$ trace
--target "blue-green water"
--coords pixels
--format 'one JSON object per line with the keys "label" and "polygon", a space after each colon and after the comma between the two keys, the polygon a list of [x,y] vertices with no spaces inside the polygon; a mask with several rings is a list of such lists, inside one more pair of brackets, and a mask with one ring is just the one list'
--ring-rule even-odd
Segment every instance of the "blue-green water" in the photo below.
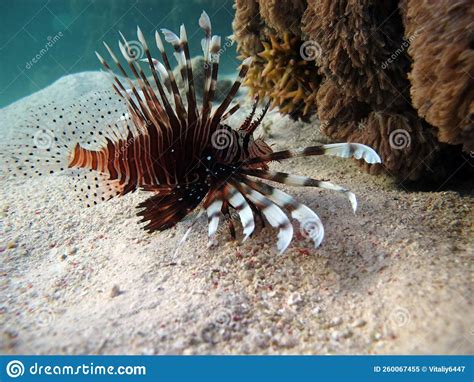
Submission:
{"label": "blue-green water", "polygon": [[[118,31],[122,32],[128,40],[137,40],[135,28],[139,25],[151,46],[154,40],[154,31],[161,28],[166,28],[178,33],[180,24],[186,25],[192,55],[200,54],[200,42],[202,31],[198,25],[198,19],[203,9],[207,12],[211,18],[214,34],[222,35],[221,73],[231,73],[238,65],[234,47],[227,43],[224,37],[233,33],[231,25],[234,13],[233,0],[0,0],[0,107],[39,90],[65,75],[88,70],[100,70],[101,66],[93,52],[97,50],[105,56],[107,55],[101,41],[105,41],[118,52]],[[158,56],[155,46],[153,55]]]}

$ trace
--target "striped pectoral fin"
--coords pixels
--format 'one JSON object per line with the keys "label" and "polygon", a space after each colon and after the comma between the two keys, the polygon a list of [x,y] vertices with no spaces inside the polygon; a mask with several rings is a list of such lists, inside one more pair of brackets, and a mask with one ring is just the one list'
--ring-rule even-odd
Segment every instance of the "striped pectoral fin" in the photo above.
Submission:
{"label": "striped pectoral fin", "polygon": [[296,201],[293,197],[282,191],[269,185],[251,180],[245,177],[240,177],[241,181],[245,183],[254,190],[257,190],[279,206],[288,210],[291,212],[291,216],[299,222],[301,232],[303,236],[312,239],[316,248],[320,245],[324,237],[324,227],[318,215],[307,206]]}
{"label": "striped pectoral fin", "polygon": [[149,232],[162,231],[172,227],[185,217],[189,211],[187,211],[187,206],[182,205],[179,207],[168,202],[168,200],[164,200],[156,194],[138,205],[138,208],[144,208],[137,215],[142,217],[141,222],[148,222],[143,228]]}
{"label": "striped pectoral fin", "polygon": [[243,229],[243,232],[245,236],[243,240],[244,241],[253,233],[255,228],[255,224],[252,210],[250,206],[244,197],[236,188],[229,184],[226,184],[226,197],[232,207],[236,210],[239,215]]}
{"label": "striped pectoral fin", "polygon": [[229,205],[230,205],[228,200],[223,200],[223,205],[221,210],[228,224],[229,231],[232,238],[234,241],[236,237],[236,233],[234,224],[229,209]]}
{"label": "striped pectoral fin", "polygon": [[257,169],[243,169],[242,172],[249,175],[273,181],[292,186],[318,187],[324,189],[336,191],[346,195],[350,202],[355,214],[357,207],[357,202],[355,194],[349,190],[335,184],[326,181],[322,181],[304,176],[290,174],[281,172],[269,171]]}
{"label": "striped pectoral fin", "polygon": [[362,144],[356,143],[337,143],[333,144],[327,144],[322,146],[324,149],[324,155],[331,155],[346,158],[354,157],[356,159],[363,159],[370,164],[381,163],[381,159],[377,153],[373,149],[368,146]]}
{"label": "striped pectoral fin", "polygon": [[281,255],[288,247],[293,237],[293,226],[286,215],[276,204],[259,192],[245,184],[237,181],[232,182],[232,184],[261,210],[263,214],[272,227],[279,228],[277,248]]}
{"label": "striped pectoral fin", "polygon": [[229,118],[240,108],[240,104],[238,103],[237,103],[223,115],[221,119],[221,123],[228,119]]}
{"label": "striped pectoral fin", "polygon": [[212,241],[214,238],[218,227],[221,211],[223,204],[223,200],[217,195],[210,203],[206,210],[208,218],[209,225],[208,232],[209,239]]}
{"label": "striped pectoral fin", "polygon": [[290,150],[286,150],[275,152],[257,157],[248,159],[245,163],[247,165],[285,159],[296,157],[314,156],[321,155],[327,155],[348,158],[353,157],[356,159],[363,159],[369,164],[381,163],[381,160],[377,153],[371,148],[365,145],[356,143],[338,143],[332,144],[322,145]]}

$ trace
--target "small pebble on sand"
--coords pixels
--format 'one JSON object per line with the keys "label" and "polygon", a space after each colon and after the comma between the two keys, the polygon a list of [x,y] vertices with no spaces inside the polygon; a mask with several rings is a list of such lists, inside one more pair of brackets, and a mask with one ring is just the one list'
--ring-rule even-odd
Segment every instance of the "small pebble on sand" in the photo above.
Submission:
{"label": "small pebble on sand", "polygon": [[13,249],[17,247],[19,245],[16,242],[12,241],[13,242],[9,242],[7,245],[7,249]]}
{"label": "small pebble on sand", "polygon": [[341,325],[343,321],[341,317],[336,317],[332,319],[330,323],[330,326],[337,326]]}
{"label": "small pebble on sand", "polygon": [[366,325],[366,321],[362,319],[357,319],[359,320],[354,321],[352,325],[354,328],[359,327],[365,326]]}
{"label": "small pebble on sand", "polygon": [[122,291],[121,291],[118,285],[114,285],[112,288],[110,295],[112,299],[113,298],[116,297],[122,294],[124,292]]}

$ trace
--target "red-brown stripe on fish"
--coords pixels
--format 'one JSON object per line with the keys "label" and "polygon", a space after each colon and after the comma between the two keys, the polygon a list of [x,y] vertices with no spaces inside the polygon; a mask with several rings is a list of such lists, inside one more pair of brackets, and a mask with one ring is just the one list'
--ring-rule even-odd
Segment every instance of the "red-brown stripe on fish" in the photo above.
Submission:
{"label": "red-brown stripe on fish", "polygon": [[[357,204],[353,193],[338,185],[302,176],[270,171],[269,162],[290,158],[323,155],[362,159],[369,163],[380,163],[380,157],[369,147],[355,143],[338,143],[274,152],[262,138],[254,138],[254,133],[264,118],[268,105],[255,117],[259,99],[255,100],[249,115],[236,128],[224,123],[241,105],[232,103],[251,64],[251,57],[243,62],[235,82],[220,105],[213,104],[219,67],[220,36],[213,36],[210,18],[203,12],[198,23],[204,32],[202,43],[205,66],[202,105],[198,105],[186,31],[182,25],[179,35],[162,28],[164,40],[173,46],[184,90],[179,89],[159,32],[155,33],[155,47],[149,46],[142,31],[138,28],[137,35],[146,59],[130,54],[131,43],[120,33],[119,49],[128,65],[123,65],[109,45],[103,43],[120,76],[116,75],[106,59],[95,53],[113,82],[111,92],[88,95],[66,108],[51,104],[40,107],[30,122],[18,129],[18,139],[2,145],[2,169],[10,176],[42,176],[64,171],[73,172],[75,189],[89,205],[140,190],[153,194],[138,206],[146,230],[151,232],[169,229],[195,211],[208,213],[210,240],[215,241],[220,220],[228,220],[231,237],[236,235],[232,219],[239,218],[245,240],[254,233],[256,217],[278,229],[277,250],[284,253],[292,239],[294,230],[287,213],[303,227],[310,221],[314,228],[312,238],[316,247],[323,241],[324,229],[316,213],[286,193],[263,182],[269,180],[293,186],[310,186],[333,190],[347,195],[355,212]],[[152,75],[145,76],[143,62]],[[152,51],[159,52],[161,59],[153,57]]]}

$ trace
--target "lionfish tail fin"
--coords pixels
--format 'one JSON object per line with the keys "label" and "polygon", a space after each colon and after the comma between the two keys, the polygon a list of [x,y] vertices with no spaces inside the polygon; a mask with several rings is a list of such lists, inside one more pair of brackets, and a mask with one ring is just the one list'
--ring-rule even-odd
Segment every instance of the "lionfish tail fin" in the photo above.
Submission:
{"label": "lionfish tail fin", "polygon": [[[78,144],[89,150],[98,150],[106,144],[106,138],[99,123],[110,126],[125,116],[126,106],[121,98],[114,97],[113,92],[109,91],[93,92],[81,97],[69,104],[63,105],[53,102],[38,106],[36,112],[31,114],[21,123],[14,128],[1,143],[1,168],[3,175],[15,177],[33,177],[54,174],[68,169],[73,158]],[[91,124],[86,126],[84,119],[90,120]]]}

